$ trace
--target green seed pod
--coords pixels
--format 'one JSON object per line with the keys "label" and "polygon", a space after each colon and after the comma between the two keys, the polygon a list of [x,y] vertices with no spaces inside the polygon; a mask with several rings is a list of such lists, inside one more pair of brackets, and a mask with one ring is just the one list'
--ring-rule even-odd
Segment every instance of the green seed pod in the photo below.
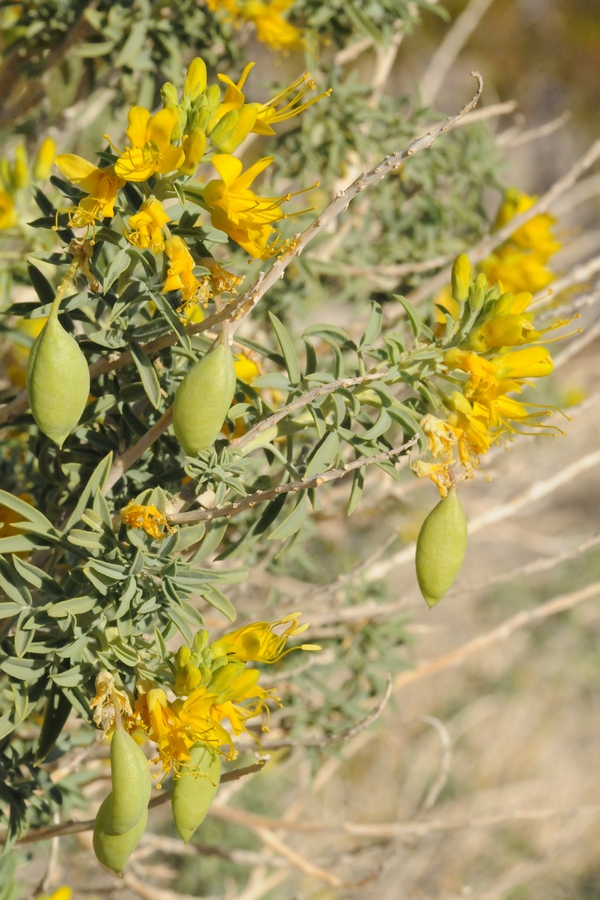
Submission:
{"label": "green seed pod", "polygon": [[197,743],[190,749],[190,762],[180,764],[179,777],[175,778],[172,796],[172,805],[175,824],[182,839],[187,843],[206,816],[217,792],[221,774],[221,755],[203,743]]}
{"label": "green seed pod", "polygon": [[145,808],[141,816],[132,829],[122,834],[114,835],[107,832],[107,823],[112,819],[112,810],[113,794],[111,793],[103,802],[96,817],[93,835],[93,844],[95,855],[100,862],[118,875],[122,873],[132,852],[138,845],[144,833],[147,824],[148,812]]}
{"label": "green seed pod", "polygon": [[151,790],[151,777],[148,762],[141,748],[131,736],[122,728],[117,728],[113,734],[110,750],[110,756],[112,783],[112,798],[110,818],[106,820],[104,827],[108,835],[121,835],[130,831],[135,826],[148,806]]}
{"label": "green seed pod", "polygon": [[453,487],[445,497],[437,504],[424,521],[417,541],[416,556],[416,571],[420,589],[429,607],[435,606],[444,596],[453,584],[463,563],[467,545],[467,521],[456,491]]}
{"label": "green seed pod", "polygon": [[218,436],[232,401],[235,390],[236,379],[233,356],[228,345],[220,343],[191,368],[176,391],[173,407],[173,422],[175,434],[187,455],[194,456],[211,446]]}
{"label": "green seed pod", "polygon": [[55,299],[47,322],[32,347],[27,372],[27,391],[33,416],[40,430],[60,447],[81,417],[89,396],[90,380],[87,361],[74,338],[63,328],[58,319],[58,304]]}

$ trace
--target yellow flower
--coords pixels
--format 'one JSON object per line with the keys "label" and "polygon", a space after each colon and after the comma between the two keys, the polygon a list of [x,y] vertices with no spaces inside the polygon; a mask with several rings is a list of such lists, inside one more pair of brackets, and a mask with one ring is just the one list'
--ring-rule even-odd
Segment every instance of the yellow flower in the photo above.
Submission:
{"label": "yellow flower", "polygon": [[37,900],[72,900],[72,889],[67,886],[62,886],[54,891],[52,894],[45,894],[38,897]]}
{"label": "yellow flower", "polygon": [[255,25],[257,38],[270,46],[274,49],[286,51],[303,49],[305,41],[301,31],[285,20],[281,14],[291,6],[294,0],[272,0],[268,4],[259,0],[250,0],[242,7],[242,14],[244,18],[250,21]]}
{"label": "yellow flower", "polygon": [[17,223],[17,216],[13,200],[10,194],[0,189],[0,230],[12,228]]}
{"label": "yellow flower", "polygon": [[165,240],[165,252],[170,262],[166,280],[163,289],[163,293],[176,290],[181,290],[184,306],[196,302],[207,302],[210,296],[210,290],[207,278],[199,281],[193,273],[194,261],[185,241],[178,235]]}
{"label": "yellow flower", "polygon": [[[169,533],[173,532],[174,528],[168,524],[166,517],[153,505],[147,505],[135,504],[132,500],[126,507],[122,509],[120,514],[121,520],[127,527],[135,529],[141,528],[151,537],[158,539],[162,539]],[[164,527],[165,531],[160,530]]]}
{"label": "yellow flower", "polygon": [[206,0],[208,7],[213,11],[223,11],[237,22],[245,20],[252,22],[255,26],[258,39],[266,43],[274,49],[287,51],[294,50],[301,50],[305,43],[301,30],[286,21],[281,14],[291,6],[294,0],[273,0],[269,3],[261,2],[257,0]]}
{"label": "yellow flower", "polygon": [[[551,215],[544,213],[536,216],[522,226],[510,236],[509,241],[523,250],[531,251],[535,253],[546,261],[562,247],[561,243],[556,240],[551,231],[557,220]],[[537,197],[527,195],[515,188],[510,188],[506,193],[497,215],[494,228],[498,230],[508,224],[513,217],[529,210],[537,202]]]}
{"label": "yellow flower", "polygon": [[211,214],[211,221],[214,227],[227,234],[254,258],[260,258],[264,260],[282,250],[280,242],[268,243],[275,231],[271,224],[286,217],[279,205],[291,197],[264,198],[257,195],[249,188],[254,179],[272,163],[273,157],[262,158],[242,173],[242,164],[240,160],[228,154],[218,154],[213,157],[213,164],[221,178],[212,180],[206,185],[203,194],[204,201]]}
{"label": "yellow flower", "polygon": [[170,142],[172,131],[178,121],[177,113],[171,109],[163,109],[153,115],[143,107],[133,106],[129,112],[127,134],[131,147],[124,150],[115,164],[115,171],[118,176],[126,181],[135,182],[142,182],[155,174],[167,175],[180,167],[185,160],[185,153],[182,148],[173,146]]}
{"label": "yellow flower", "polygon": [[[138,686],[139,694],[133,715],[125,720],[129,731],[140,729],[157,745],[158,757],[166,774],[172,770],[176,776],[180,763],[190,760],[190,748],[198,742],[204,743],[233,760],[237,753],[230,734],[221,723],[228,720],[235,736],[247,731],[245,724],[249,718],[268,715],[268,709],[265,704],[267,698],[275,699],[273,691],[266,691],[256,684],[260,673],[256,670],[244,672],[242,667],[225,663],[207,686],[201,685],[191,692],[186,700],[179,698],[169,703],[165,690],[155,689],[145,691],[143,685]],[[223,747],[230,747],[227,753]]]}
{"label": "yellow flower", "polygon": [[479,267],[492,284],[501,284],[503,289],[516,293],[527,291],[536,293],[545,288],[557,277],[547,266],[544,259],[533,253],[526,253],[509,245],[501,248],[481,262]]}
{"label": "yellow flower", "polygon": [[129,218],[129,226],[131,230],[127,235],[127,239],[135,246],[141,249],[150,248],[156,254],[164,250],[165,242],[162,231],[163,226],[171,220],[160,202],[153,196],[143,202],[138,212]]}
{"label": "yellow flower", "polygon": [[33,173],[35,180],[46,181],[50,176],[54,162],[56,151],[56,146],[54,140],[50,137],[46,137],[42,143],[37,154],[34,165]]}
{"label": "yellow flower", "polygon": [[251,384],[260,375],[260,370],[256,362],[246,355],[240,353],[236,358],[234,364],[236,375],[236,377],[247,384]]}
{"label": "yellow flower", "polygon": [[125,181],[116,174],[113,166],[101,168],[74,154],[64,154],[56,157],[56,163],[61,172],[67,180],[75,184],[85,193],[90,195],[81,201],[74,209],[69,210],[69,216],[71,223],[74,227],[87,227],[93,224],[95,220],[114,216],[114,207],[118,190],[124,186]]}
{"label": "yellow flower", "polygon": [[[214,659],[225,657],[245,663],[251,661],[266,663],[275,663],[288,653],[296,649],[309,650],[319,650],[320,646],[309,644],[304,644],[297,647],[285,649],[288,638],[300,634],[308,628],[308,623],[299,627],[297,617],[300,613],[292,613],[273,623],[259,622],[244,626],[237,630],[226,634],[210,645]],[[280,625],[292,622],[281,634],[276,634],[272,629]]]}

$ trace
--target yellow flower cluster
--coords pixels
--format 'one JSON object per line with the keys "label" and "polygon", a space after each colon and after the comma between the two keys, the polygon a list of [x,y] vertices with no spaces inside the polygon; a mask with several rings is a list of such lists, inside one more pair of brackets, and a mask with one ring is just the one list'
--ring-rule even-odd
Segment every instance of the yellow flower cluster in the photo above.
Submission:
{"label": "yellow flower cluster", "polygon": [[428,441],[428,458],[412,464],[417,477],[431,477],[444,497],[455,479],[453,468],[458,461],[464,471],[462,478],[472,477],[481,457],[494,444],[517,433],[533,434],[559,430],[539,420],[552,415],[553,409],[517,400],[511,395],[518,394],[535,379],[549,375],[554,369],[549,351],[539,343],[545,333],[569,323],[563,319],[542,330],[535,327],[534,313],[529,310],[532,294],[524,291],[516,295],[489,284],[483,272],[472,281],[468,258],[463,254],[455,261],[452,280],[455,338],[444,352],[439,371],[452,389],[438,392],[447,414],[445,420],[428,414],[420,422]]}
{"label": "yellow flower cluster", "polygon": [[31,180],[44,181],[49,177],[53,165],[56,147],[52,138],[46,138],[42,143],[31,166],[25,146],[21,144],[17,145],[14,152],[14,158],[12,162],[4,157],[0,158],[0,230],[10,229],[16,225],[19,217],[16,202],[19,192],[28,188]]}
{"label": "yellow flower cluster", "polygon": [[[126,728],[131,732],[141,731],[156,744],[158,757],[165,773],[172,771],[176,774],[181,763],[190,759],[190,749],[198,742],[205,743],[231,760],[238,756],[233,739],[244,732],[250,734],[246,724],[251,718],[262,717],[262,732],[268,731],[269,711],[266,701],[270,699],[281,704],[273,689],[266,690],[258,685],[260,674],[257,668],[245,669],[246,662],[275,663],[294,649],[312,651],[321,649],[312,643],[286,649],[287,639],[303,632],[308,626],[298,626],[298,613],[293,613],[273,623],[259,622],[238,629],[209,644],[207,631],[200,631],[195,636],[192,647],[182,646],[175,656],[175,681],[169,688],[176,697],[169,701],[166,689],[147,682],[138,683],[138,696],[131,715],[124,709],[122,714]],[[273,630],[280,625],[287,626],[281,634]]]}
{"label": "yellow flower cluster", "polygon": [[[552,233],[552,229],[557,220],[549,214],[541,214],[536,216],[517,230],[485,260],[481,263],[480,269],[492,284],[501,284],[504,290],[516,293],[524,291],[535,293],[547,287],[554,279],[555,275],[547,266],[550,259],[562,246]],[[528,195],[512,187],[506,193],[497,215],[493,230],[498,230],[508,224],[515,216],[527,211],[535,203],[537,198]]]}
{"label": "yellow flower cluster", "polygon": [[[549,260],[562,246],[551,232],[557,220],[549,214],[539,214],[518,229],[488,257],[481,262],[478,268],[491,284],[499,284],[502,290],[516,294],[527,292],[534,294],[548,286],[555,279],[555,275],[548,267]],[[514,218],[532,207],[537,198],[526,194],[514,187],[506,191],[494,223],[493,232],[502,228]],[[456,319],[458,312],[458,305],[448,284],[436,299],[436,317],[439,323],[443,321],[443,316],[438,313],[437,307],[443,307]]]}
{"label": "yellow flower cluster", "polygon": [[246,21],[255,25],[257,38],[274,49],[286,52],[303,49],[305,41],[302,31],[289,23],[282,15],[292,4],[295,0],[272,0],[268,3],[261,0],[207,0],[208,8],[212,11],[224,13],[238,25]]}
{"label": "yellow flower cluster", "polygon": [[[253,63],[246,65],[237,83],[225,74],[218,75],[219,84],[208,85],[206,64],[198,57],[189,65],[181,98],[173,84],[167,83],[162,87],[163,108],[154,114],[136,105],[129,111],[127,132],[128,146],[121,150],[112,145],[117,157],[112,165],[97,166],[74,154],[62,154],[55,160],[63,176],[88,195],[67,212],[72,227],[91,229],[98,222],[114,216],[119,191],[129,182],[145,184],[146,198],[138,212],[129,217],[126,237],[136,247],[167,255],[169,266],[164,291],[182,290],[184,305],[209,298],[209,279],[198,280],[193,273],[195,262],[184,240],[169,233],[171,218],[161,201],[177,195],[172,183],[186,180],[195,175],[199,165],[212,163],[218,176],[205,183],[192,182],[190,188],[193,201],[209,212],[213,226],[225,233],[252,257],[265,259],[282,251],[287,245],[278,238],[273,224],[288,217],[281,208],[294,194],[262,198],[251,189],[252,182],[273,162],[273,157],[265,157],[244,171],[241,161],[232,154],[250,133],[268,136],[275,134],[273,125],[297,115],[329,92],[306,99],[316,86],[307,72],[266,104],[247,102],[243,89]],[[0,194],[0,220],[10,221],[10,210]],[[229,274],[225,282],[236,286],[237,278]]]}

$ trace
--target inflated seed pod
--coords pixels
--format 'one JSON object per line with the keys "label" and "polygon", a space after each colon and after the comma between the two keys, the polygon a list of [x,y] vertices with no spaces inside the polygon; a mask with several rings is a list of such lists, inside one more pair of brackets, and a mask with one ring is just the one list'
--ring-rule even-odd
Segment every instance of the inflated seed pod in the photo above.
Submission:
{"label": "inflated seed pod", "polygon": [[175,824],[182,839],[187,843],[206,816],[217,792],[221,774],[221,755],[203,743],[197,743],[191,749],[189,762],[181,764],[178,777],[174,780],[172,796],[172,805]]}
{"label": "inflated seed pod", "polygon": [[60,447],[81,417],[89,396],[90,380],[87,361],[76,341],[58,321],[58,297],[52,307],[48,320],[34,343],[30,354],[27,373],[27,391],[32,412],[39,429]]}
{"label": "inflated seed pod", "polygon": [[467,521],[456,491],[453,487],[444,498],[437,504],[424,521],[418,537],[416,551],[416,571],[420,589],[429,607],[433,607],[443,598],[454,582],[463,563],[467,545]]}
{"label": "inflated seed pod", "polygon": [[117,728],[113,734],[110,750],[110,757],[112,784],[112,797],[110,817],[105,820],[105,831],[111,835],[121,835],[132,830],[148,806],[151,790],[151,777],[148,762],[141,748],[131,736],[122,728]]}
{"label": "inflated seed pod", "polygon": [[144,833],[147,824],[148,812],[145,808],[141,816],[133,828],[126,832],[118,835],[110,834],[107,828],[112,816],[112,808],[113,796],[112,792],[104,800],[97,814],[94,826],[93,839],[94,852],[99,861],[118,875],[122,873],[132,852],[138,845]]}
{"label": "inflated seed pod", "polygon": [[188,455],[193,456],[211,446],[219,435],[235,392],[236,379],[233,356],[228,345],[221,342],[198,361],[186,375],[176,391],[173,407],[173,424],[176,437]]}

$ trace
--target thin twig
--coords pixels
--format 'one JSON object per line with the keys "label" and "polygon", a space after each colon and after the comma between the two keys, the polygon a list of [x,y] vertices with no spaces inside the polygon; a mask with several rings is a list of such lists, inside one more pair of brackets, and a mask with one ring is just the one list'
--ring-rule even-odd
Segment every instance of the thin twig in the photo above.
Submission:
{"label": "thin twig", "polygon": [[331,481],[344,477],[350,472],[354,470],[389,460],[408,449],[419,439],[415,436],[411,440],[396,448],[370,457],[364,457],[345,464],[340,469],[332,469],[309,478],[278,485],[270,489],[256,492],[231,504],[224,506],[217,506],[212,509],[202,509],[166,516],[170,524],[186,524],[192,522],[211,520],[215,518],[233,516],[282,494],[299,492],[321,486]]}
{"label": "thin twig", "polygon": [[346,822],[295,822],[284,819],[274,819],[253,814],[243,810],[217,806],[215,803],[211,809],[211,814],[218,818],[253,830],[258,827],[281,831],[313,834],[318,833],[342,833],[362,837],[395,837],[422,836],[436,832],[440,832],[494,827],[511,822],[543,821],[550,818],[566,815],[595,814],[600,813],[600,804],[587,805],[565,808],[546,808],[530,810],[510,810],[505,812],[485,814],[461,819],[410,820],[405,822],[377,823],[369,824]]}
{"label": "thin twig", "polygon": [[436,717],[426,715],[420,717],[420,720],[434,727],[437,732],[440,739],[442,749],[442,753],[437,777],[431,786],[420,808],[428,811],[434,806],[440,794],[447,782],[449,775],[452,758],[453,744],[446,726]]}
{"label": "thin twig", "polygon": [[291,848],[280,838],[269,829],[259,826],[251,828],[254,832],[265,844],[284,858],[292,865],[306,875],[317,879],[334,887],[342,887],[343,881],[333,874],[316,865]]}
{"label": "thin twig", "polygon": [[448,72],[456,60],[461,50],[478,24],[493,0],[471,0],[465,10],[455,21],[447,33],[431,59],[427,68],[420,80],[420,91],[423,104],[429,106],[434,102]]}
{"label": "thin twig", "polygon": [[[488,256],[495,248],[506,240],[523,225],[539,214],[545,213],[559,197],[571,188],[577,180],[600,156],[600,140],[595,142],[564,176],[552,185],[550,189],[525,212],[515,216],[502,228],[486,236],[473,247],[466,251],[472,265],[476,265]],[[420,303],[445,285],[450,279],[451,267],[447,266],[409,293],[408,298],[413,305]],[[387,326],[400,319],[405,313],[397,311]]]}
{"label": "thin twig", "polygon": [[555,297],[566,290],[574,286],[583,284],[587,282],[600,271],[600,256],[596,256],[576,266],[564,276],[553,281],[549,287],[538,292],[534,297],[531,305],[539,304],[538,309],[544,307],[553,303]]}
{"label": "thin twig", "polygon": [[415,669],[400,673],[395,677],[394,692],[401,690],[409,685],[442,671],[460,666],[471,656],[507,639],[516,631],[574,607],[585,600],[597,597],[600,593],[600,582],[595,582],[577,591],[557,597],[528,610],[524,610],[505,620],[491,631],[481,634],[453,650],[418,665]]}
{"label": "thin twig", "polygon": [[368,103],[373,108],[377,107],[381,98],[396,59],[398,50],[404,36],[403,31],[397,31],[393,36],[388,46],[386,47],[379,45],[375,45],[376,59],[376,64],[374,73],[372,79],[372,91]]}
{"label": "thin twig", "polygon": [[497,585],[523,579],[532,575],[548,571],[581,555],[591,549],[600,545],[600,534],[595,534],[582,541],[579,545],[560,554],[554,556],[537,559],[518,567],[501,572],[475,583],[452,589],[453,594],[458,593],[462,596],[484,590]]}
{"label": "thin twig", "polygon": [[388,702],[392,693],[393,684],[391,676],[388,672],[386,679],[386,689],[384,694],[372,711],[363,719],[346,729],[333,735],[328,735],[320,738],[292,739],[285,739],[264,743],[263,748],[267,751],[283,748],[307,747],[322,748],[332,745],[346,742],[365,730],[379,718]]}
{"label": "thin twig", "polygon": [[316,388],[298,397],[260,422],[243,435],[229,443],[231,447],[243,448],[265,431],[278,423],[294,411],[312,403],[317,398],[340,389],[344,389],[381,379],[387,375],[387,371],[378,372],[349,378],[343,378],[320,385]]}
{"label": "thin twig", "polygon": [[571,119],[572,115],[568,110],[556,118],[539,126],[517,133],[517,134],[506,132],[497,136],[496,141],[498,146],[509,149],[546,137],[563,127]]}

